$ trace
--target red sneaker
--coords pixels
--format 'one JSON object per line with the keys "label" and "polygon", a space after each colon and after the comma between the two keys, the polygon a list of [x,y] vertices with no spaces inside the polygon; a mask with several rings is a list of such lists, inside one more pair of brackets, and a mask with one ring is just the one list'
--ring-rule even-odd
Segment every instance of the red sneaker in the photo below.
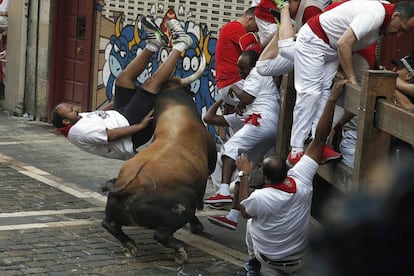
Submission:
{"label": "red sneaker", "polygon": [[286,164],[291,167],[292,167],[301,159],[304,154],[304,152],[300,152],[295,155],[295,157],[292,157],[292,153],[290,152],[287,159]]}
{"label": "red sneaker", "polygon": [[209,216],[208,219],[210,222],[218,226],[219,226],[235,231],[237,227],[237,222],[232,221],[226,218],[228,217],[224,216]]}
{"label": "red sneaker", "polygon": [[325,164],[328,162],[341,159],[342,157],[341,153],[335,151],[334,149],[327,145],[326,144],[323,150],[322,161],[321,159],[320,164]]}
{"label": "red sneaker", "polygon": [[232,199],[231,195],[229,195],[225,196],[218,193],[214,196],[212,196],[204,200],[204,203],[208,204],[225,203],[232,203]]}

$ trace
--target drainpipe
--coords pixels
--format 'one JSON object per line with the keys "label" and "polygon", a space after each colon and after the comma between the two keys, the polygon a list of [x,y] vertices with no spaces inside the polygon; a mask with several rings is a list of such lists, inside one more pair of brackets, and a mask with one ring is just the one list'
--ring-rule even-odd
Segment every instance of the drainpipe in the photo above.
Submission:
{"label": "drainpipe", "polygon": [[[29,0],[23,0],[23,13],[24,15],[22,19],[21,33],[22,33],[21,39],[20,68],[19,72],[25,72],[26,65],[27,59],[27,38],[28,34],[27,30],[28,22],[28,14]],[[21,74],[19,77],[20,87],[17,92],[17,104],[15,108],[15,116],[22,116],[24,109],[25,84],[25,74]]]}

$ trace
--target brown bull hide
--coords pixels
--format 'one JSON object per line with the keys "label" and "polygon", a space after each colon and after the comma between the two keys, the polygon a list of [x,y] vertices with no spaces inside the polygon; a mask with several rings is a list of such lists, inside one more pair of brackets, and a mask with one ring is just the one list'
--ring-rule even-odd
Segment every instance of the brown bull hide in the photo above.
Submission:
{"label": "brown bull hide", "polygon": [[197,112],[191,94],[181,89],[173,89],[160,93],[155,104],[155,120],[156,125],[153,142],[146,148],[137,154],[123,165],[115,181],[110,182],[108,200],[106,211],[106,218],[102,225],[123,243],[126,255],[136,256],[137,250],[135,243],[121,231],[122,225],[141,225],[156,230],[153,237],[165,246],[175,249],[177,262],[182,263],[187,257],[183,243],[172,237],[174,232],[189,222],[193,232],[200,232],[204,228],[195,215],[196,208],[201,209],[208,176],[214,170],[216,161],[216,149],[214,141],[202,122]]}

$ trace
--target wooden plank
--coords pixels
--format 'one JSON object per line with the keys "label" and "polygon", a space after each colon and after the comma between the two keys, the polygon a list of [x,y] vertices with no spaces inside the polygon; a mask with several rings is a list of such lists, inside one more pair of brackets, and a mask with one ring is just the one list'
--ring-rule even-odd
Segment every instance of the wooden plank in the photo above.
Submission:
{"label": "wooden plank", "polygon": [[361,88],[358,86],[354,84],[347,84],[345,88],[344,99],[344,106],[343,104],[344,109],[351,112],[356,115],[360,114],[359,113],[360,104],[361,92],[360,93]]}
{"label": "wooden plank", "polygon": [[290,138],[292,126],[293,116],[293,109],[295,104],[296,96],[296,92],[294,88],[294,82],[293,71],[288,75],[283,75],[282,82],[280,90],[280,109],[279,116],[278,127],[275,144],[275,154],[281,158],[286,159],[289,152]]}
{"label": "wooden plank", "polygon": [[336,162],[334,163],[330,163],[320,166],[318,170],[318,174],[337,189],[343,193],[346,194],[353,192],[353,171],[351,168],[340,162]]}
{"label": "wooden plank", "polygon": [[391,103],[382,99],[378,101],[375,119],[375,126],[391,135],[396,137],[410,144],[414,145],[414,128],[413,124],[414,120],[414,113],[411,113]]}
{"label": "wooden plank", "polygon": [[389,153],[390,135],[375,127],[374,121],[376,110],[376,103],[379,98],[383,98],[391,102],[396,83],[397,74],[389,71],[378,71],[370,70],[368,71],[363,71],[359,112],[358,119],[358,136],[355,154],[355,159],[352,190],[357,191],[363,189],[369,183],[373,171],[379,163],[387,158]]}

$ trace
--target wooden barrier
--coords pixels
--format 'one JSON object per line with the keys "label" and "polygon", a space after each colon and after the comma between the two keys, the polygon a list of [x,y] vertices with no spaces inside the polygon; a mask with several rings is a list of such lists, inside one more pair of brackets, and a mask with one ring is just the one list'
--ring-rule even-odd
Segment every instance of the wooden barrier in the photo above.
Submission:
{"label": "wooden barrier", "polygon": [[[397,74],[389,71],[381,71],[369,70],[363,72],[362,84],[360,87],[349,83],[344,89],[344,109],[358,116],[357,142],[356,146],[354,168],[349,167],[340,162],[330,163],[320,166],[318,174],[337,189],[346,194],[359,191],[371,183],[370,175],[373,169],[389,155],[390,140],[393,136],[414,145],[414,115],[394,105],[392,100],[395,87]],[[283,77],[281,89],[281,107],[276,145],[276,154],[286,159],[289,149],[289,142],[292,123],[292,115],[295,99],[292,95],[296,95],[293,85],[293,78],[290,74]]]}

